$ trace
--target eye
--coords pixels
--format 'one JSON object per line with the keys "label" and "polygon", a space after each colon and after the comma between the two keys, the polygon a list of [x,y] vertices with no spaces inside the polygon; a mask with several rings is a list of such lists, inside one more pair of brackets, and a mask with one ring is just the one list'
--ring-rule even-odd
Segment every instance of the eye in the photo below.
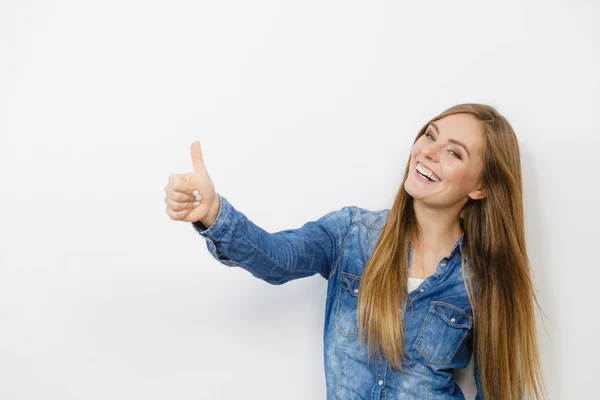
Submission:
{"label": "eye", "polygon": [[[450,153],[456,158],[460,160],[462,160],[460,154],[452,150],[448,150],[449,154]],[[431,133],[427,132],[422,136],[424,136],[430,139],[430,140],[434,140],[435,138]]]}
{"label": "eye", "polygon": [[453,154],[453,156],[459,159],[461,159],[460,155],[452,150],[448,150],[449,152]]}

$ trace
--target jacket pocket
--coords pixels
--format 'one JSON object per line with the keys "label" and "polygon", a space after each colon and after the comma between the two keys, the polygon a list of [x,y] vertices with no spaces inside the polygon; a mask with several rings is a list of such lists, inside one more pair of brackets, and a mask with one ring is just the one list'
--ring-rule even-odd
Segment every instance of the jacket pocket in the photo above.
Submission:
{"label": "jacket pocket", "polygon": [[472,317],[458,307],[445,302],[433,301],[422,325],[419,333],[414,343],[414,347],[431,363],[438,364],[445,364],[450,363],[467,335],[472,326]]}
{"label": "jacket pocket", "polygon": [[340,285],[337,298],[335,324],[338,331],[343,335],[347,337],[353,337],[358,336],[357,313],[357,307],[358,295],[361,277],[341,270]]}

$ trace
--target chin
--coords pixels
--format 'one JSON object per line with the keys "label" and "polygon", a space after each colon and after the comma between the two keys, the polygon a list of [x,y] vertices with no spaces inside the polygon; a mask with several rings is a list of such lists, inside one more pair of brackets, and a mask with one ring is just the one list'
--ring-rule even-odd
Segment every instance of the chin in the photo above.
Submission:
{"label": "chin", "polygon": [[407,194],[416,199],[419,199],[423,197],[423,196],[417,188],[415,188],[413,182],[410,181],[408,178],[404,185],[404,189],[407,193]]}
{"label": "chin", "polygon": [[412,177],[406,180],[404,185],[404,189],[414,200],[418,200],[431,205],[431,200],[435,200],[437,193],[431,193],[431,191],[423,189],[422,185],[419,185],[419,182],[411,181]]}

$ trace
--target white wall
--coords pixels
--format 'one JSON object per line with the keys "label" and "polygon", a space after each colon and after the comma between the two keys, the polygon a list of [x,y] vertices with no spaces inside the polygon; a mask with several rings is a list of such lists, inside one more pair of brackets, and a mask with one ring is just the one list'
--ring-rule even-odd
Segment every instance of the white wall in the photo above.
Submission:
{"label": "white wall", "polygon": [[431,117],[458,102],[483,102],[494,106],[510,120],[520,139],[525,188],[527,238],[540,302],[549,320],[539,330],[546,377],[552,400],[600,397],[597,381],[597,287],[600,277],[597,259],[600,81],[600,4],[596,1],[408,2],[382,1],[149,1],[3,0],[0,4],[0,234],[0,399],[281,399],[322,399],[325,395],[322,336],[326,281],[318,275],[276,287],[256,279],[244,270],[227,267],[215,261],[189,223],[171,221],[165,211],[164,188],[171,173],[191,172],[190,143],[200,140],[215,187],[252,220],[269,231],[294,228],[346,204],[373,209],[390,208],[416,131]]}

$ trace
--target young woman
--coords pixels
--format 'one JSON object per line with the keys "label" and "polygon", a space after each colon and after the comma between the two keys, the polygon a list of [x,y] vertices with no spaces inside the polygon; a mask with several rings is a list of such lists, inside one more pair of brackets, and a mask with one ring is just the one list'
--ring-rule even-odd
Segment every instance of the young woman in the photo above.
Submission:
{"label": "young woman", "polygon": [[534,306],[539,307],[534,290],[525,242],[520,159],[518,143],[510,123],[491,106],[480,104],[459,104],[443,112],[426,123],[416,136],[400,188],[390,209],[372,211],[355,206],[347,206],[327,214],[298,228],[269,233],[255,224],[217,193],[204,165],[199,142],[192,143],[193,173],[171,175],[166,190],[167,214],[174,220],[191,222],[195,230],[205,239],[210,253],[224,265],[244,268],[254,276],[272,284],[279,284],[318,273],[328,280],[325,320],[325,365],[328,399],[465,399],[462,391],[452,378],[453,369],[466,367],[473,354],[477,399],[547,399],[537,345]]}

